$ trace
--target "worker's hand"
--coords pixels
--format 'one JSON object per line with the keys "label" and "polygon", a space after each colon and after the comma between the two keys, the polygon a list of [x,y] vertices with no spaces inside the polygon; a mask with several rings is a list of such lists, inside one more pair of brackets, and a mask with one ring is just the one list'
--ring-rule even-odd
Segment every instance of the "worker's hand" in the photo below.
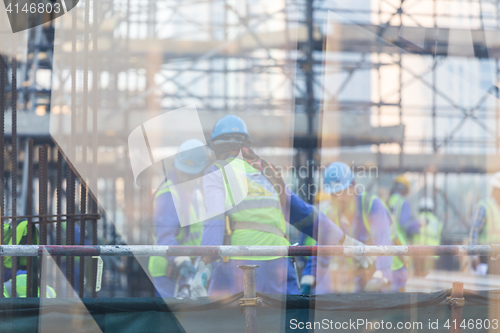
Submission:
{"label": "worker's hand", "polygon": [[207,291],[208,287],[208,282],[211,276],[212,272],[212,264],[205,264],[205,262],[200,260],[198,264],[197,271],[195,276],[190,284],[191,296],[194,297],[203,297],[208,295]]}
{"label": "worker's hand", "polygon": [[471,259],[471,268],[474,270],[476,270],[480,263],[480,260],[479,256],[472,256]]}
{"label": "worker's hand", "polygon": [[302,275],[301,282],[300,291],[301,295],[310,295],[312,290],[312,288],[315,282],[315,277],[312,275],[304,275],[303,277]]}
{"label": "worker's hand", "polygon": [[383,275],[381,271],[376,271],[373,275],[372,277],[367,283],[364,289],[365,292],[380,292],[386,287],[389,285],[389,281],[387,278],[383,277]]}
{"label": "worker's hand", "polygon": [[194,266],[189,262],[185,261],[178,267],[180,276],[184,279],[188,279],[196,274],[196,270]]}
{"label": "worker's hand", "polygon": [[196,270],[192,264],[191,259],[190,257],[186,256],[181,256],[174,258],[174,262],[178,270],[180,275],[183,279],[187,279],[195,275],[196,274]]}
{"label": "worker's hand", "polygon": [[[376,258],[375,257],[365,256],[354,256],[354,259],[365,269],[372,265],[373,265],[374,261]],[[342,245],[349,246],[365,246],[365,244],[355,239],[348,236],[346,236],[344,241]]]}

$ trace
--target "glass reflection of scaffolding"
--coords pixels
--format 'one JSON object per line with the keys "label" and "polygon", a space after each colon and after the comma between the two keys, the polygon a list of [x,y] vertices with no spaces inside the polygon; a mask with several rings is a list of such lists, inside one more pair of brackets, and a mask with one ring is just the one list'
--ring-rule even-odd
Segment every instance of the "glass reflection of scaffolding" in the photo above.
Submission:
{"label": "glass reflection of scaffolding", "polygon": [[[348,8],[329,0],[254,1],[228,0],[199,1],[106,0],[82,2],[78,11],[71,12],[55,22],[56,27],[74,27],[78,37],[73,42],[60,46],[69,60],[67,64],[52,63],[52,30],[48,27],[34,28],[25,61],[19,62],[19,117],[42,118],[45,113],[65,114],[88,103],[90,128],[92,120],[93,96],[84,102],[84,74],[71,65],[74,60],[80,67],[83,58],[72,58],[72,50],[80,50],[96,31],[86,22],[98,22],[100,49],[113,50],[122,56],[100,63],[101,77],[87,76],[89,92],[95,84],[106,97],[95,100],[101,110],[127,111],[128,118],[115,127],[93,128],[87,139],[90,148],[93,135],[98,135],[100,149],[109,149],[108,159],[99,161],[101,178],[96,180],[99,201],[107,207],[104,218],[114,223],[100,223],[99,239],[116,243],[114,228],[129,244],[146,244],[152,241],[148,191],[135,192],[131,173],[117,178],[117,169],[127,167],[127,148],[115,138],[128,135],[138,114],[155,110],[167,111],[194,104],[208,125],[204,130],[209,133],[214,120],[226,113],[245,114],[255,119],[254,143],[262,156],[279,165],[286,165],[291,156],[296,167],[305,165],[310,169],[305,178],[297,174],[288,174],[295,188],[318,181],[318,174],[313,172],[318,162],[318,128],[327,97],[336,103],[339,139],[337,147],[322,152],[321,165],[337,159],[359,166],[378,166],[379,178],[366,180],[368,186],[385,195],[396,172],[410,172],[413,178],[412,203],[425,194],[434,196],[439,215],[445,222],[445,244],[461,243],[468,230],[470,210],[475,202],[487,192],[485,175],[498,170],[499,130],[498,74],[499,42],[496,35],[500,25],[498,2],[404,1],[389,0],[351,1]],[[269,145],[269,136],[280,137],[288,136],[258,120],[262,117],[294,117],[293,149],[280,149]],[[53,67],[52,88],[67,87],[65,95],[53,95],[49,110],[47,80],[42,80]],[[334,47],[331,53],[324,50],[330,24],[335,26]],[[33,128],[20,123],[18,133],[25,138],[34,138]],[[168,51],[160,54],[153,52],[156,43],[169,43]],[[324,61],[328,58],[337,64],[332,72],[325,72]],[[35,145],[47,142],[51,137],[36,135]],[[222,51],[213,48],[219,42],[228,43]],[[89,48],[89,69],[92,65],[93,51]],[[153,188],[159,182],[149,179]]]}

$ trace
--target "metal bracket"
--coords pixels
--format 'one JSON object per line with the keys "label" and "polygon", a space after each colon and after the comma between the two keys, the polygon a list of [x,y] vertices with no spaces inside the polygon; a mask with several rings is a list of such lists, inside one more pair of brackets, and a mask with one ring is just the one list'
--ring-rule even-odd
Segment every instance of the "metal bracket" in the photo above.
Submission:
{"label": "metal bracket", "polygon": [[255,297],[257,298],[245,298],[239,299],[239,306],[245,307],[250,306],[262,306],[263,304],[263,302],[261,298],[259,297]]}
{"label": "metal bracket", "polygon": [[463,307],[465,303],[465,298],[457,298],[447,297],[447,301],[448,305],[452,306],[453,307]]}

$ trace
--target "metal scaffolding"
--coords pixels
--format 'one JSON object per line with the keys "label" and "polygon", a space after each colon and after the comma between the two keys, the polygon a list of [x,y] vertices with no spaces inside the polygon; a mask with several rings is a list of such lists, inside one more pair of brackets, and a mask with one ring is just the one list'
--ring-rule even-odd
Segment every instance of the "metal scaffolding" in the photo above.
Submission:
{"label": "metal scaffolding", "polygon": [[[120,236],[130,244],[152,244],[149,190],[135,191],[132,172],[125,177],[116,177],[117,171],[129,167],[127,148],[115,137],[128,135],[133,128],[135,114],[150,109],[172,110],[195,103],[200,115],[255,114],[256,131],[272,132],[259,117],[292,117],[295,121],[292,154],[295,166],[308,166],[308,176],[299,180],[309,185],[317,180],[318,150],[321,140],[320,122],[326,94],[337,103],[335,107],[343,120],[339,143],[342,152],[335,158],[362,166],[375,165],[384,175],[371,186],[379,192],[397,172],[411,172],[420,187],[417,196],[431,195],[441,203],[439,213],[449,230],[459,229],[462,236],[469,229],[467,213],[479,194],[465,199],[460,196],[458,176],[484,183],[484,175],[500,169],[499,92],[496,83],[500,72],[499,1],[489,2],[469,1],[466,9],[459,13],[443,11],[438,0],[426,1],[428,8],[411,1],[381,0],[347,8],[329,0],[302,0],[276,1],[265,10],[246,1],[220,0],[202,1],[126,0],[85,1],[55,23],[75,32],[69,44],[61,47],[69,65],[53,63],[54,22],[30,30],[27,52],[19,59],[5,56],[0,71],[1,148],[0,169],[6,186],[0,188],[3,220],[19,215],[40,224],[40,244],[75,244],[85,240],[84,234],[75,240],[74,227],[79,222],[93,244],[123,244]],[[469,62],[496,74],[475,103],[457,102],[442,86],[440,79],[448,59]],[[71,122],[63,124],[73,146],[70,151],[60,151],[49,135],[49,114],[71,114]],[[117,129],[98,127],[98,109],[126,112],[127,116]],[[337,59],[339,83],[334,87],[325,86],[324,59],[327,55]],[[329,12],[337,15],[334,53],[325,55],[324,45]],[[369,84],[371,95],[364,99],[352,98],[360,74]],[[69,257],[65,263],[71,282],[77,265],[80,270],[80,291],[82,295],[84,259],[77,264]],[[114,159],[97,161],[97,150],[108,148],[117,152]],[[417,85],[428,104],[415,104],[410,92]],[[124,57],[110,59],[102,58],[97,49],[112,49]],[[411,122],[421,122],[429,134],[409,132]],[[265,149],[269,138],[257,134],[254,144]],[[50,101],[52,86],[66,93],[63,97]],[[71,168],[76,156],[85,162],[85,170]],[[107,69],[106,80],[88,73],[98,72],[98,65]],[[470,28],[456,28],[452,22],[467,18]],[[86,184],[86,174],[101,174],[94,184]],[[107,207],[106,214],[100,214],[95,197]],[[130,261],[126,269],[137,271],[141,267]],[[415,55],[424,64],[415,70]],[[166,51],[160,54],[153,52],[156,44]],[[445,123],[451,125],[446,133],[439,131]],[[91,128],[80,136],[76,128]],[[53,73],[50,87],[44,79]],[[464,128],[475,134],[459,135]],[[100,190],[92,194],[86,185]],[[33,181],[38,178],[41,185],[33,187]],[[62,231],[66,220],[66,238]],[[182,39],[187,33],[192,39]],[[456,39],[459,35],[471,38]]]}

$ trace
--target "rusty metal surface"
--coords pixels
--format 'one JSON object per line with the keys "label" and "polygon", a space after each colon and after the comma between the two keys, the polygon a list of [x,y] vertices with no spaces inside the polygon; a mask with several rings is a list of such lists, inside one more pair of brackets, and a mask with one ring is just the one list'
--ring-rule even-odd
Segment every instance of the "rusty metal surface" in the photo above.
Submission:
{"label": "rusty metal surface", "polygon": [[[84,285],[85,263],[85,257],[80,256],[79,261],[79,284],[78,282],[79,290],[79,296],[81,299],[84,295]],[[84,215],[86,211],[87,199],[87,194],[85,185],[81,183],[81,195],[80,212]],[[80,222],[80,236],[79,245],[85,245],[85,237],[86,225],[84,217]]]}
{"label": "rusty metal surface", "polygon": [[[56,223],[56,245],[62,245],[62,223],[60,218],[62,213],[62,192],[63,170],[63,157],[61,153],[58,148],[57,153],[57,165],[56,188],[56,216],[57,214]],[[61,279],[59,274],[56,274],[56,278],[55,285],[56,295],[62,295],[62,290]],[[57,266],[61,269],[61,257],[57,256],[55,260]]]}
{"label": "rusty metal surface", "polygon": [[[244,298],[242,299],[244,304],[248,302],[248,303],[257,305],[256,291],[255,284],[255,269],[259,267],[259,265],[241,265],[237,266],[243,271],[243,286]],[[250,305],[244,305],[245,318],[246,330],[247,333],[258,333],[257,322],[257,311],[256,306]],[[254,300],[255,302],[251,301]]]}
{"label": "rusty metal surface", "polygon": [[[45,145],[39,148],[39,211],[41,215],[47,215],[48,193],[48,171],[47,152],[49,146]],[[46,296],[46,288],[47,264],[44,259],[43,255],[39,256],[40,268],[40,296],[44,299]],[[40,245],[47,245],[47,224],[44,218],[40,216]]]}
{"label": "rusty metal surface", "polygon": [[[28,176],[27,193],[33,193],[33,167],[34,145],[33,140],[29,140],[28,145],[28,154],[27,158],[28,168]],[[27,297],[31,297],[37,294],[38,284],[33,285],[33,258],[28,256],[27,261]],[[29,245],[33,244],[33,229],[32,218],[27,218],[28,224],[27,244]],[[27,199],[26,214],[28,215],[32,214],[33,210],[33,196],[28,194]]]}
{"label": "rusty metal surface", "polygon": [[[67,164],[67,175],[66,198],[66,210],[68,214],[73,214],[75,207],[75,177],[71,167]],[[66,294],[68,297],[72,297],[73,293],[74,285],[74,256],[66,256],[66,278],[69,283],[67,283]],[[72,217],[68,217],[67,221],[66,232],[66,244],[70,246],[74,244],[74,220]]]}
{"label": "rusty metal surface", "polygon": [[[5,167],[5,141],[4,137],[5,133],[5,122],[6,100],[5,88],[6,82],[6,64],[1,56],[0,59],[0,149],[1,147],[0,156],[0,175],[2,175],[0,182],[0,216],[5,216],[4,191],[5,181],[4,177]],[[4,259],[2,256],[0,259],[0,298],[4,298],[4,272],[5,268],[4,263]],[[4,243],[4,232],[3,234],[4,226],[4,222],[1,218],[0,225],[0,243]]]}
{"label": "rusty metal surface", "polygon": [[462,314],[463,304],[461,306],[460,303],[464,301],[464,291],[463,286],[465,285],[461,282],[453,282],[451,295],[449,299],[449,303],[451,306],[451,324],[450,333],[460,333],[461,331]]}
{"label": "rusty metal surface", "polygon": [[[12,201],[11,216],[16,217],[17,215],[17,175],[18,171],[17,134],[17,60],[15,56],[12,58],[11,79],[12,90],[11,97],[12,120],[11,141],[11,162],[12,166],[11,177],[11,187]],[[12,274],[12,293],[11,297],[17,297],[17,278],[16,274],[17,270],[17,260],[13,259],[11,268]],[[12,222],[12,239],[14,243],[17,238],[17,219],[13,217]]]}

